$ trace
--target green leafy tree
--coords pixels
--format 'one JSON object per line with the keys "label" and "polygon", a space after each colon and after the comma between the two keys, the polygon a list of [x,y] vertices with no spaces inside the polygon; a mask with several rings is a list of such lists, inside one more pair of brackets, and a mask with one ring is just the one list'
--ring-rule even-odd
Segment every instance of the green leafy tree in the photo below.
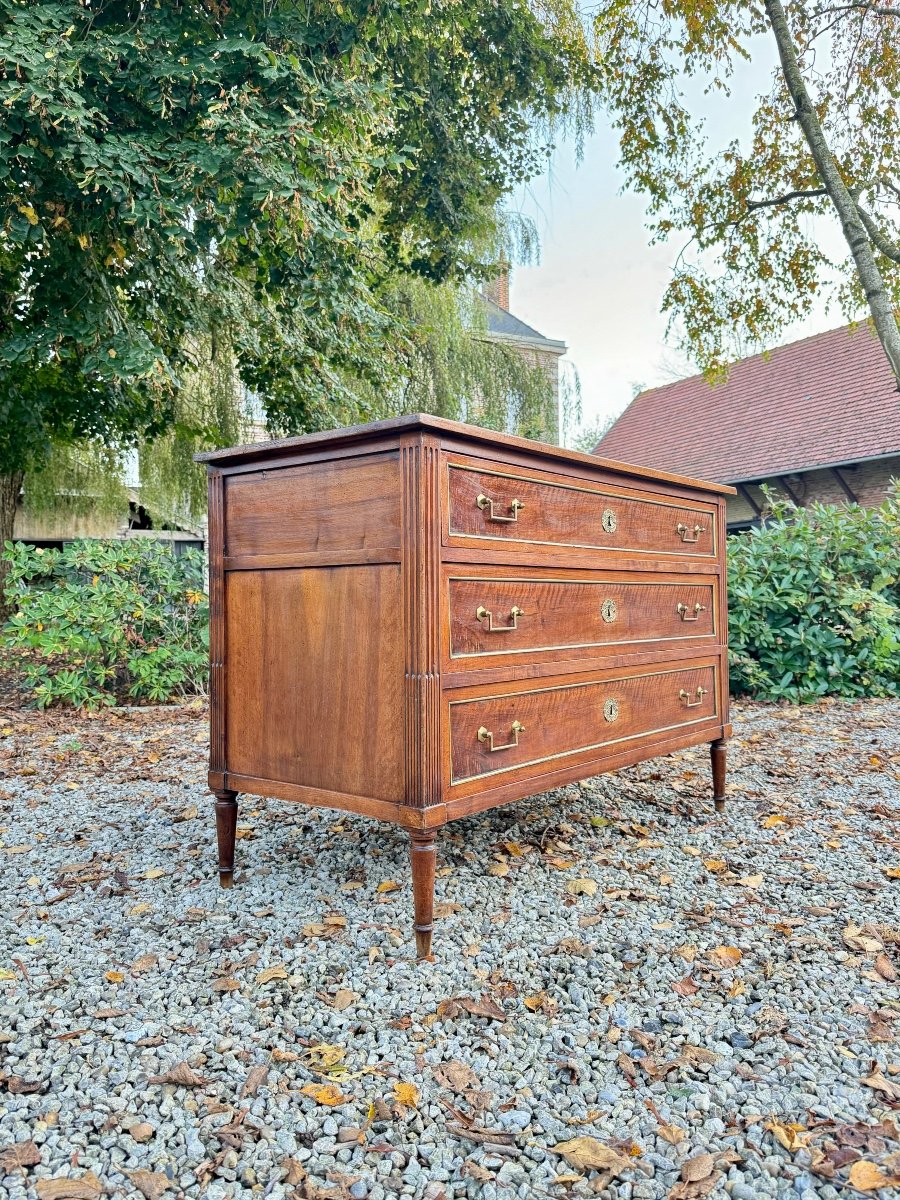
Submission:
{"label": "green leafy tree", "polygon": [[347,380],[366,380],[371,387],[390,384],[391,357],[383,349],[402,334],[382,298],[385,279],[398,270],[443,282],[479,270],[472,237],[505,188],[532,171],[559,121],[583,122],[595,75],[581,26],[568,0],[464,0],[450,5],[423,0],[230,0],[60,0],[34,3],[0,0],[0,441],[0,539],[8,538],[23,470],[42,466],[53,447],[96,442],[117,447],[191,432],[181,390],[197,367],[197,346],[225,345],[239,381],[261,397],[273,432],[296,432],[328,425],[352,403]]}
{"label": "green leafy tree", "polygon": [[[686,344],[705,370],[723,367],[732,331],[749,344],[771,343],[788,323],[807,314],[824,290],[837,295],[849,316],[866,305],[895,375],[900,379],[900,334],[895,313],[900,305],[900,9],[897,0],[792,2],[712,3],[708,0],[618,0],[601,6],[596,23],[608,107],[619,133],[622,162],[630,184],[648,197],[651,226],[658,238],[687,233],[697,254],[681,253],[663,305],[683,331]],[[736,64],[756,52],[766,38],[779,54],[770,92],[757,98],[749,139],[710,149],[692,99],[700,84],[724,106]],[[821,246],[813,218],[837,219],[848,248],[843,261],[830,262]],[[735,128],[747,118],[744,110],[734,113]]]}

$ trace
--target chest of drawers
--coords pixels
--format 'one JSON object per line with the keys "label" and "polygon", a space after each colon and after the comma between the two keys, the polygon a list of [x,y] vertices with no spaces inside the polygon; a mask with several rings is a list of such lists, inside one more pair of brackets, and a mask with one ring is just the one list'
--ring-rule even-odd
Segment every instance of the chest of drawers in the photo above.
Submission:
{"label": "chest of drawers", "polygon": [[211,788],[215,794],[221,883],[232,884],[238,793],[251,793],[355,812],[399,824],[410,834],[417,951],[430,954],[437,833],[449,820],[696,743],[711,743],[715,807],[724,803],[728,698],[724,559],[725,497],[732,489],[598,459],[427,416],[413,416],[332,432],[201,455],[208,465],[211,622]]}

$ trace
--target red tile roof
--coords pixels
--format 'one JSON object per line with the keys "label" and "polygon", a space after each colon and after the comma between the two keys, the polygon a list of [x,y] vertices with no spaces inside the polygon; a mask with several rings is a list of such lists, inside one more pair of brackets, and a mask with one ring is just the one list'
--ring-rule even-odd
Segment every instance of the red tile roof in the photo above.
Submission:
{"label": "red tile roof", "polygon": [[900,453],[900,393],[880,344],[866,323],[829,331],[734,363],[726,381],[713,387],[700,375],[640,393],[599,442],[595,452],[605,457],[722,482],[738,482]]}

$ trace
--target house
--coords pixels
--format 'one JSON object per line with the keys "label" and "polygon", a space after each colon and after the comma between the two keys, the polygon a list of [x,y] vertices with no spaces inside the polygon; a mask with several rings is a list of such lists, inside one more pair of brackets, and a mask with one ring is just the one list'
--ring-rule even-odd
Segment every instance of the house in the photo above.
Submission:
{"label": "house", "polygon": [[566,354],[568,347],[564,341],[548,338],[514,315],[510,310],[510,269],[508,264],[501,263],[497,274],[482,287],[481,298],[486,314],[487,335],[492,341],[508,344],[519,352],[533,365],[542,368],[550,382],[549,406],[541,440],[555,444],[560,444],[563,427],[560,399],[560,359]]}
{"label": "house", "polygon": [[828,503],[856,502],[868,506],[880,504],[892,479],[900,479],[900,391],[879,342],[867,323],[838,328],[741,360],[731,366],[726,381],[713,386],[700,375],[639,393],[594,449],[605,457],[735,485],[739,494],[728,500],[728,528],[733,532],[757,523],[764,505],[761,483],[802,505],[813,500]]}

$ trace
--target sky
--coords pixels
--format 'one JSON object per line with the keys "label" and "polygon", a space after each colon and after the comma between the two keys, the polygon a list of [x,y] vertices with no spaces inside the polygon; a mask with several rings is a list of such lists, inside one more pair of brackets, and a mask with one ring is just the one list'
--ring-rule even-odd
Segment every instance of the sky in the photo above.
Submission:
{"label": "sky", "polygon": [[[596,133],[587,140],[578,165],[573,144],[563,142],[554,153],[547,172],[515,193],[509,207],[534,221],[541,244],[540,262],[533,266],[515,266],[512,270],[510,308],[515,314],[546,336],[568,342],[568,361],[576,367],[581,383],[582,425],[589,426],[602,417],[620,412],[632,398],[634,388],[655,386],[695,372],[689,361],[665,340],[666,319],[660,312],[661,300],[682,241],[651,246],[644,222],[644,202],[639,196],[622,192],[623,180],[616,167],[617,149],[614,136],[599,116]],[[752,46],[752,59],[735,74],[733,99],[704,113],[713,142],[747,134],[754,96],[766,90],[775,62],[775,49],[760,39]],[[784,331],[784,343],[844,323],[839,310],[826,311],[823,303],[809,319]],[[826,228],[821,235],[840,251],[839,232]]]}

